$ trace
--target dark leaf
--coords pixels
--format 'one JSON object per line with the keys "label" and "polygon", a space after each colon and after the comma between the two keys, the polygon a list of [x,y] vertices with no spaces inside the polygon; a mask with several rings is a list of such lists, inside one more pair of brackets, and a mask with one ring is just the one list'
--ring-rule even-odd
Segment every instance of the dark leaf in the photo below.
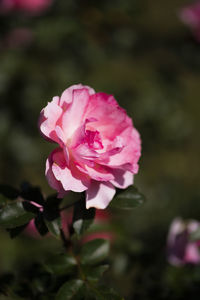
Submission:
{"label": "dark leaf", "polygon": [[84,283],[82,280],[76,279],[75,280],[71,280],[62,285],[57,294],[55,300],[70,300],[75,299],[73,300],[84,299],[79,297],[81,297],[80,292],[81,294],[81,288],[83,287]]}
{"label": "dark leaf", "polygon": [[111,202],[110,207],[124,209],[134,209],[134,208],[139,206],[144,203],[145,199],[143,195],[133,186],[131,186],[126,189],[127,190],[122,190],[118,191],[118,192],[114,198]]}
{"label": "dark leaf", "polygon": [[44,218],[49,221],[50,221],[54,220],[60,216],[60,212],[59,208],[60,202],[63,200],[58,198],[57,197],[56,195],[52,195],[47,198],[44,204]]}
{"label": "dark leaf", "polygon": [[16,199],[19,195],[19,191],[16,189],[8,185],[6,185],[0,184],[0,194],[1,194],[5,197],[9,199]]}
{"label": "dark leaf", "polygon": [[49,221],[45,220],[45,223],[50,233],[56,237],[60,237],[61,220],[61,218],[60,217],[52,221]]}
{"label": "dark leaf", "polygon": [[95,215],[95,208],[86,209],[85,200],[84,198],[83,201],[81,201],[75,204],[74,208],[73,221],[73,228],[76,233],[76,234],[80,235],[84,233],[89,227],[92,223],[94,219]]}
{"label": "dark leaf", "polygon": [[24,208],[25,211],[31,212],[35,214],[39,213],[39,211],[40,211],[38,207],[27,201],[23,201],[22,204]]}
{"label": "dark leaf", "polygon": [[11,228],[18,227],[25,224],[31,220],[34,216],[32,213],[28,212],[25,211],[21,202],[14,202],[8,204],[0,210],[0,226],[2,226],[5,228]]}
{"label": "dark leaf", "polygon": [[14,274],[12,273],[4,273],[6,274],[1,274],[0,277],[0,287],[7,286],[7,285],[11,285],[15,278]]}
{"label": "dark leaf", "polygon": [[89,283],[87,286],[87,299],[94,300],[124,300],[124,298],[120,296],[112,289],[108,288],[105,286],[97,285],[93,282],[89,282]]}
{"label": "dark leaf", "polygon": [[43,236],[47,234],[48,233],[48,229],[45,223],[42,213],[39,213],[36,217],[34,221],[35,225],[37,229],[40,234],[41,235]]}
{"label": "dark leaf", "polygon": [[27,223],[23,225],[18,227],[14,228],[7,229],[7,230],[9,233],[11,238],[15,238],[16,237],[22,232],[23,232],[25,228],[26,228],[29,223]]}
{"label": "dark leaf", "polygon": [[26,182],[21,185],[21,192],[20,194],[22,198],[26,200],[35,202],[41,205],[45,204],[44,203],[44,199],[43,196],[39,187],[34,187],[30,184]]}
{"label": "dark leaf", "polygon": [[106,299],[113,300],[124,300],[124,298],[118,295],[113,289],[109,289],[105,287],[100,286],[99,289],[96,289],[95,294],[95,299],[98,300],[108,300]]}
{"label": "dark leaf", "polygon": [[102,265],[100,266],[94,267],[90,267],[86,266],[84,269],[84,273],[86,276],[87,280],[91,281],[92,282],[98,282],[99,280],[102,276],[105,271],[108,270],[109,266],[110,265]]}
{"label": "dark leaf", "polygon": [[51,257],[45,262],[45,267],[47,271],[55,275],[55,274],[58,275],[68,274],[72,272],[72,271],[76,265],[76,260],[72,254],[66,253],[67,254],[62,254]]}
{"label": "dark leaf", "polygon": [[107,240],[101,239],[97,239],[90,241],[82,246],[82,247],[80,255],[80,260],[81,264],[89,264],[89,265],[97,263],[105,259],[107,256],[109,252],[109,243]]}

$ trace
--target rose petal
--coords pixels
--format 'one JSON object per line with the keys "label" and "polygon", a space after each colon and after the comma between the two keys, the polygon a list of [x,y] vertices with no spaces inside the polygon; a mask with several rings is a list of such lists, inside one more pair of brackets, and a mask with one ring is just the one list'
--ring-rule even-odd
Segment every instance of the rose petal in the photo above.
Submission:
{"label": "rose petal", "polygon": [[63,115],[62,124],[63,130],[66,136],[66,137],[71,138],[74,132],[81,126],[84,121],[83,117],[85,113],[89,99],[89,93],[87,89],[83,88],[81,89],[77,89],[73,91],[72,96],[72,101],[70,105]]}
{"label": "rose petal", "polygon": [[86,164],[82,166],[77,164],[77,168],[82,172],[83,172],[88,175],[94,180],[99,181],[109,181],[114,180],[114,175],[111,173],[114,173],[110,170],[108,170],[104,167],[100,165],[94,163],[90,166],[87,164]]}
{"label": "rose petal", "polygon": [[71,165],[70,164],[70,169],[67,165],[63,151],[59,148],[58,148],[53,151],[49,157],[47,164],[46,176],[47,176],[49,182],[52,187],[59,191],[61,188],[61,193],[64,189],[65,193],[70,190],[76,192],[81,192],[85,191],[88,187],[90,182],[88,177],[84,174],[79,171],[75,166]]}
{"label": "rose petal", "polygon": [[121,149],[122,150],[115,153],[117,154],[111,155],[109,157],[109,161],[103,161],[102,164],[104,164],[112,168],[120,168],[131,171],[132,173],[136,174],[138,170],[138,166],[137,163],[140,157],[141,153],[141,142],[139,134],[135,128],[129,127],[121,134],[121,136],[124,140],[124,144],[125,146]]}
{"label": "rose petal", "polygon": [[60,97],[54,97],[51,103],[50,101],[48,104],[41,112],[39,120],[39,124],[40,130],[43,135],[51,140],[56,141],[56,135],[52,135],[52,134],[55,130],[55,128],[56,124],[62,113],[62,111],[61,107],[58,106],[59,98]]}
{"label": "rose petal", "polygon": [[61,96],[60,100],[60,104],[62,107],[64,103],[67,103],[68,104],[72,102],[73,97],[72,95],[74,90],[78,89],[82,89],[84,88],[88,90],[88,92],[90,95],[95,94],[94,88],[93,90],[92,88],[88,86],[84,86],[81,84],[75,84],[77,85],[73,85],[64,91]]}
{"label": "rose petal", "polygon": [[114,169],[113,168],[112,173],[114,176],[114,180],[109,181],[115,186],[115,187],[124,189],[131,185],[133,185],[133,182],[134,176],[131,172],[122,170],[120,169]]}
{"label": "rose petal", "polygon": [[92,181],[90,186],[86,192],[86,208],[89,209],[90,207],[94,207],[98,209],[105,209],[113,198],[115,194],[115,189],[111,183],[107,182],[102,182]]}
{"label": "rose petal", "polygon": [[48,158],[46,162],[46,167],[45,174],[47,178],[47,180],[49,184],[53,189],[57,190],[59,194],[58,195],[61,199],[66,193],[66,192],[63,188],[61,183],[56,179],[52,171],[52,153]]}
{"label": "rose petal", "polygon": [[[89,180],[87,176],[79,171],[76,167],[71,164],[68,168],[63,151],[59,148],[57,148],[51,153],[49,161],[50,161],[49,169],[51,169],[55,179],[62,185],[63,190],[68,191],[70,190],[76,192],[81,192],[87,189],[89,184]],[[52,184],[56,185],[55,180]],[[59,186],[55,186],[57,187],[56,190]]]}

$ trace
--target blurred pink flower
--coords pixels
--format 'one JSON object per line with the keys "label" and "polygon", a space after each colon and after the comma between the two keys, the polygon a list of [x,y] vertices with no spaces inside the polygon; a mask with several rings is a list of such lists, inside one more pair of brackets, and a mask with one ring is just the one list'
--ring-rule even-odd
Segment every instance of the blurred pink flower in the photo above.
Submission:
{"label": "blurred pink flower", "polygon": [[184,24],[185,23],[188,27],[189,26],[195,38],[199,43],[200,41],[200,1],[197,1],[190,5],[186,6],[181,9],[179,14],[180,18]]}
{"label": "blurred pink flower", "polygon": [[[83,236],[82,243],[85,243],[91,240],[99,238],[106,239],[112,241],[115,237],[115,235],[113,231],[109,230],[103,230],[101,229],[101,225],[104,225],[109,223],[111,218],[110,214],[108,212],[100,210],[97,209],[95,215],[94,224],[96,224],[100,225],[99,229],[92,232],[87,233]],[[66,210],[61,213],[62,227],[64,233],[67,239],[68,237],[69,239],[69,227],[70,227],[72,223],[72,219],[73,215],[72,210]],[[35,225],[34,220],[33,218],[29,223],[25,230],[25,234],[33,238],[37,239],[41,238],[41,236],[38,232]],[[31,203],[33,204],[39,208],[41,212],[43,211],[42,207],[34,202]],[[47,233],[46,237],[50,237],[52,235],[48,234]]]}
{"label": "blurred pink flower", "polygon": [[40,239],[41,237],[41,236],[38,232],[35,225],[34,220],[33,218],[29,223],[25,229],[24,233],[28,236],[29,236],[35,239]]}
{"label": "blurred pink flower", "polygon": [[113,96],[103,93],[97,93],[91,88],[80,84],[71,86],[62,93],[61,97],[54,97],[52,101],[41,111],[39,123],[41,133],[50,141],[57,143],[60,146],[52,152],[46,162],[46,177],[51,187],[58,191],[58,196],[63,197],[68,191],[81,192],[86,191],[86,208],[95,207],[101,209],[106,208],[115,194],[115,187],[124,189],[133,184],[133,177],[138,171],[138,161],[141,154],[141,143],[139,133],[133,126],[131,118],[129,118],[124,110],[120,108]]}
{"label": "blurred pink flower", "polygon": [[114,233],[106,231],[98,231],[100,232],[96,231],[98,232],[93,232],[88,234],[83,237],[82,243],[86,243],[93,240],[98,239],[104,239],[109,241],[113,241],[114,239]]}
{"label": "blurred pink flower", "polygon": [[36,15],[41,13],[44,11],[51,5],[52,1],[53,0],[1,0],[0,5],[0,10],[1,12],[6,13],[12,11],[22,11],[27,13]]}
{"label": "blurred pink flower", "polygon": [[196,231],[199,227],[200,225],[198,221],[192,220],[185,222],[181,219],[180,218],[176,218],[172,223],[169,230],[168,238],[167,243],[168,247],[168,261],[173,265],[177,266],[182,265],[188,263],[195,264],[199,264],[200,262],[200,245],[199,241],[191,241],[190,239],[190,235]]}

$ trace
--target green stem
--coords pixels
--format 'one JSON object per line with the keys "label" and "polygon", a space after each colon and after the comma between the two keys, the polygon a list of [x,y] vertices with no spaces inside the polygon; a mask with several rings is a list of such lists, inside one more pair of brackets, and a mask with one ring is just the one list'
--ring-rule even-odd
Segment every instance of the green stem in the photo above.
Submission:
{"label": "green stem", "polygon": [[63,243],[63,245],[66,250],[70,248],[68,247],[71,247],[71,240],[66,238],[65,234],[64,233],[62,228],[60,228],[60,236]]}

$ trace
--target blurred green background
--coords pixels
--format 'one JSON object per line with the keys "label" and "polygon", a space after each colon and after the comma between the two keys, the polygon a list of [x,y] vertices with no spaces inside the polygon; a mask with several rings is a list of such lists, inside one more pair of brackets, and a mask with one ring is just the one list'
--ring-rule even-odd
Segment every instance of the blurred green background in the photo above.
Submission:
{"label": "blurred green background", "polygon": [[[95,1],[55,0],[50,8],[40,16],[30,16],[17,12],[0,15],[0,116],[1,160],[0,169],[1,183],[9,183],[17,187],[23,180],[28,180],[34,185],[39,185],[46,194],[51,192],[44,175],[46,157],[55,146],[47,142],[40,136],[37,125],[40,110],[56,95],[60,95],[64,89],[75,83],[91,85],[95,90],[113,94],[121,106],[125,108],[142,136],[142,154],[139,173],[135,178],[135,184],[146,197],[147,201],[143,206],[130,213],[113,211],[113,222],[119,233],[119,239],[114,243],[111,255],[111,269],[106,275],[106,281],[128,299],[186,299],[200,293],[200,267],[188,267],[177,268],[170,266],[166,259],[166,237],[169,226],[174,217],[193,218],[199,220],[200,212],[199,170],[200,158],[199,120],[200,116],[200,45],[194,40],[190,31],[179,19],[178,14],[181,7],[190,2],[181,0],[166,1],[154,0],[109,0]],[[57,247],[51,239],[39,242],[26,237],[20,237],[15,240],[10,240],[7,233],[0,231],[0,272],[4,273],[27,264],[40,256],[45,256],[47,251],[54,251]],[[12,41],[12,31],[25,27],[29,36],[25,42]]]}

